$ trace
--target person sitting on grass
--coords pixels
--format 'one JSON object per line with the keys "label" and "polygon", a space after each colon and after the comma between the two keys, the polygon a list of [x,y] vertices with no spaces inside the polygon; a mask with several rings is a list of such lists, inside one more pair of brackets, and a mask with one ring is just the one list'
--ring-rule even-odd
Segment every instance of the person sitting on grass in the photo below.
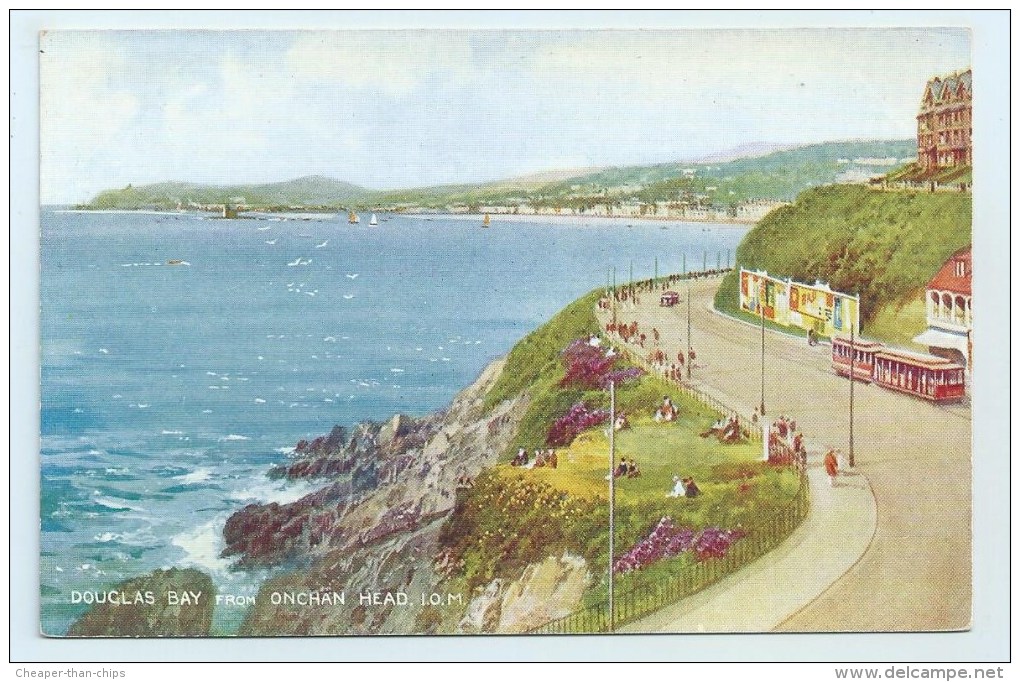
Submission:
{"label": "person sitting on grass", "polygon": [[633,460],[631,460],[628,468],[627,475],[628,478],[638,478],[641,474],[638,464]]}
{"label": "person sitting on grass", "polygon": [[717,435],[721,434],[726,424],[723,418],[720,417],[709,429],[699,434],[699,437],[706,438],[712,435]]}
{"label": "person sitting on grass", "polygon": [[738,419],[735,417],[731,417],[726,424],[720,434],[720,441],[726,444],[732,444],[740,441],[740,428]]}
{"label": "person sitting on grass", "polygon": [[686,497],[686,489],[684,480],[678,476],[673,476],[673,489],[666,496],[676,498],[682,497]]}
{"label": "person sitting on grass", "polygon": [[627,475],[629,469],[626,458],[622,458],[620,462],[617,466],[614,472],[614,478],[619,478],[623,477]]}
{"label": "person sitting on grass", "polygon": [[544,450],[538,449],[535,452],[535,459],[533,464],[533,468],[538,468],[546,466],[546,455]]}
{"label": "person sitting on grass", "polygon": [[678,411],[676,407],[668,396],[663,396],[663,402],[656,412],[654,418],[656,422],[671,422],[676,419]]}
{"label": "person sitting on grass", "polygon": [[629,422],[624,412],[622,412],[617,415],[616,420],[614,424],[614,431],[620,431],[629,428]]}
{"label": "person sitting on grass", "polygon": [[685,496],[689,498],[693,498],[699,496],[701,492],[697,485],[692,477],[688,477],[688,478],[684,480],[685,488]]}

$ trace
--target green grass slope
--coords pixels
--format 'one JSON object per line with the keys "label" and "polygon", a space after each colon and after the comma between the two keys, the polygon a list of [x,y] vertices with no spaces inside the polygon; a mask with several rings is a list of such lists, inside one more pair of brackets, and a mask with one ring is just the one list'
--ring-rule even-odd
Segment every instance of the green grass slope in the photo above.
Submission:
{"label": "green grass slope", "polygon": [[746,235],[736,252],[737,270],[725,276],[714,302],[719,310],[738,313],[738,267],[767,270],[770,274],[810,283],[817,279],[829,283],[834,289],[861,295],[863,334],[893,343],[903,343],[924,328],[924,307],[917,304],[928,281],[954,252],[971,243],[971,196],[960,193],[882,192],[860,186],[836,185],[806,191],[791,205],[773,211]]}

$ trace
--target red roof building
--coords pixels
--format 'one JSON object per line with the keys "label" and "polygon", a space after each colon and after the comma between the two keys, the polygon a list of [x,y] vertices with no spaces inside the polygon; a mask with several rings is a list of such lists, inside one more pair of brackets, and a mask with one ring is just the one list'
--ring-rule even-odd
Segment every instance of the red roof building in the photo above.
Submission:
{"label": "red roof building", "polygon": [[967,246],[952,255],[929,282],[926,291],[926,314],[928,330],[914,338],[914,342],[927,346],[932,354],[946,357],[969,367],[971,363],[973,330],[972,295],[972,270],[971,247]]}

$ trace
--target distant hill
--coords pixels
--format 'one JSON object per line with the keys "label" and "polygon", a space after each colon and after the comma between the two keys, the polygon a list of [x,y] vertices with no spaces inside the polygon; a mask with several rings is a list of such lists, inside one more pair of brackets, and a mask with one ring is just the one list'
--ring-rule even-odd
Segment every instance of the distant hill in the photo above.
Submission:
{"label": "distant hill", "polygon": [[578,208],[598,204],[618,204],[626,201],[657,202],[685,201],[692,204],[730,206],[752,200],[790,201],[804,189],[841,182],[861,182],[872,176],[884,174],[916,155],[916,141],[908,139],[887,141],[846,141],[797,146],[762,143],[745,145],[694,161],[545,173],[521,178],[475,185],[457,185],[417,188],[378,193],[370,198],[380,204],[411,204],[440,209],[452,205],[524,204]]}
{"label": "distant hill", "polygon": [[732,161],[765,156],[771,153],[796,148],[804,145],[768,143],[757,142],[740,145],[730,149],[717,152],[695,159],[691,163],[702,164],[725,163]]}
{"label": "distant hill", "polygon": [[674,162],[655,165],[554,170],[489,182],[375,191],[319,175],[278,183],[255,185],[212,186],[189,183],[164,183],[106,191],[87,203],[86,208],[173,208],[178,205],[240,203],[255,207],[297,206],[338,208],[352,205],[358,208],[448,209],[455,206],[472,209],[485,205],[523,205],[580,208],[603,204],[677,202],[703,206],[730,207],[752,200],[790,201],[806,188],[836,183],[865,181],[871,176],[885,174],[916,155],[915,140],[833,142],[793,147],[769,143],[754,143],[714,154],[695,162]]}
{"label": "distant hill", "polygon": [[85,207],[93,209],[175,208],[179,205],[241,204],[258,207],[277,206],[338,206],[365,196],[370,190],[349,183],[322,176],[308,176],[289,181],[263,184],[223,185],[209,185],[179,182],[167,182],[134,187],[130,185],[122,189],[104,191],[89,202]]}

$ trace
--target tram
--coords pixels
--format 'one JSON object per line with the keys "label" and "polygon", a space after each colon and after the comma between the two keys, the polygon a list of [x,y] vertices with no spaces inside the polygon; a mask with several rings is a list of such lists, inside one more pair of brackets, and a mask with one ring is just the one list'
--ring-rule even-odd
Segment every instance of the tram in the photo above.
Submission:
{"label": "tram", "polygon": [[882,343],[860,339],[855,339],[852,345],[849,339],[840,337],[832,337],[832,366],[836,373],[842,376],[849,376],[851,361],[851,349],[853,353],[853,371],[856,379],[867,383],[872,381],[875,352],[884,348]]}
{"label": "tram", "polygon": [[876,352],[873,380],[877,385],[907,393],[938,403],[963,400],[965,394],[965,372],[962,366],[940,357],[923,355],[900,350],[884,350]]}
{"label": "tram", "polygon": [[[881,343],[856,339],[853,345],[854,359],[854,375],[858,381],[869,381],[879,386],[919,397],[937,403],[951,402],[963,400],[966,392],[964,367],[945,358],[886,347]],[[847,338],[832,338],[832,366],[835,372],[842,376],[849,376],[851,345]]]}

